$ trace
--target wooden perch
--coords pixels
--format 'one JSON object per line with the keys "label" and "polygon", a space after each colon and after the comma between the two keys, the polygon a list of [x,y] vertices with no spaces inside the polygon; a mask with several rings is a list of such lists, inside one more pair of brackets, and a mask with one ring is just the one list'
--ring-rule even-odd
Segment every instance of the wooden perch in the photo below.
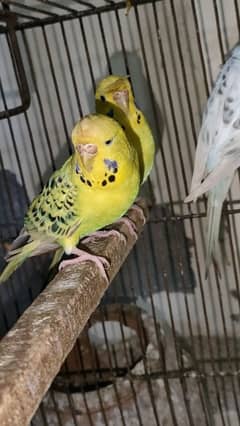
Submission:
{"label": "wooden perch", "polygon": [[[0,426],[28,426],[42,399],[91,314],[95,310],[107,288],[110,284],[100,276],[98,268],[91,261],[82,264],[70,266],[57,274],[47,287],[24,313],[13,328],[3,339],[0,344]],[[92,246],[88,246],[94,254],[100,254],[108,259],[111,265],[108,274],[110,283],[129,253],[136,241],[124,223],[118,228],[127,238],[126,242],[115,236],[100,240]],[[128,217],[135,223],[137,232],[140,233],[144,224],[143,218],[138,210],[129,210]],[[146,215],[146,206],[142,199],[137,204],[142,207]]]}

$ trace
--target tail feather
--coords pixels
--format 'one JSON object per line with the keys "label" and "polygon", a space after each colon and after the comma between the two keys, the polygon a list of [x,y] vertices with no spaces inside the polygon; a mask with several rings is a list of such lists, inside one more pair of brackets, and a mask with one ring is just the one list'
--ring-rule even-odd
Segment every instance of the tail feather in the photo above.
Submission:
{"label": "tail feather", "polygon": [[20,249],[21,248],[29,242],[30,242],[31,238],[30,234],[24,231],[26,230],[22,229],[20,232],[20,233],[16,239],[12,242],[8,253],[5,258],[7,260],[8,257],[12,256],[14,250]]}
{"label": "tail feather", "polygon": [[50,265],[49,268],[49,270],[53,269],[56,264],[60,261],[64,253],[64,249],[62,249],[61,247],[57,249],[54,255]]}
{"label": "tail feather", "polygon": [[223,202],[217,206],[211,205],[208,210],[209,210],[208,221],[208,227],[207,248],[206,260],[205,271],[205,279],[207,279],[209,269],[212,259],[213,254],[216,250],[216,247],[218,240],[219,231],[221,218],[222,210],[222,206]]}
{"label": "tail feather", "polygon": [[14,250],[12,253],[11,250],[7,259],[8,264],[7,265],[0,276],[0,283],[2,283],[6,281],[12,274],[36,249],[40,243],[40,241],[33,241],[23,246],[20,252],[18,249],[16,254],[14,254]]}
{"label": "tail feather", "polygon": [[209,192],[208,201],[208,225],[207,248],[206,260],[205,273],[205,279],[207,278],[210,264],[211,264],[213,254],[216,250],[219,236],[219,231],[221,219],[223,202],[226,196],[232,180],[232,177],[228,177],[219,183],[213,190]]}

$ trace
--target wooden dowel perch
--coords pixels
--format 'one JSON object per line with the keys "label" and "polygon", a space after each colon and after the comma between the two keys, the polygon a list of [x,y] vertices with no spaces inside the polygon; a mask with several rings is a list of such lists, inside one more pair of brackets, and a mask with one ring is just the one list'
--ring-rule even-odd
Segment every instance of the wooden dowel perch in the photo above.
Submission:
{"label": "wooden dowel perch", "polygon": [[[91,314],[96,308],[109,284],[106,280],[100,276],[98,268],[90,261],[82,264],[70,266],[57,274],[47,287],[24,313],[13,328],[0,343],[0,426],[27,426],[46,392]],[[121,224],[118,229],[127,237],[126,242],[114,236],[103,239],[89,247],[93,253],[104,256],[109,260],[111,265],[108,271],[109,283],[113,279],[135,243],[136,239],[130,234],[126,224]],[[137,232],[140,233],[144,224],[143,218],[139,211],[130,209],[128,216],[135,223]],[[139,200],[138,205],[142,207],[145,215],[147,214],[146,205],[143,200]]]}

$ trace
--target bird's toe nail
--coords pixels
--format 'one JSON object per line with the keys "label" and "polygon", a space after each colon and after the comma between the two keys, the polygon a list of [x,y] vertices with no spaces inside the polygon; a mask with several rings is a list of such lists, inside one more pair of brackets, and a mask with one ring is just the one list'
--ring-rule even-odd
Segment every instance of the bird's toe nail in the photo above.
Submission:
{"label": "bird's toe nail", "polygon": [[109,269],[110,267],[110,263],[106,260],[104,260],[103,264],[106,269]]}

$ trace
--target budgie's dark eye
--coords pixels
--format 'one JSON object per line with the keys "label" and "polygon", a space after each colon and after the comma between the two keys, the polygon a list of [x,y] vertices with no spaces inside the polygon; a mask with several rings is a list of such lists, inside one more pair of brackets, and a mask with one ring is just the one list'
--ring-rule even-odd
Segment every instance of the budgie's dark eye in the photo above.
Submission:
{"label": "budgie's dark eye", "polygon": [[106,145],[110,145],[113,141],[113,139],[110,139],[106,141],[105,142]]}
{"label": "budgie's dark eye", "polygon": [[100,96],[101,101],[105,102],[106,100],[107,99],[103,96]]}

